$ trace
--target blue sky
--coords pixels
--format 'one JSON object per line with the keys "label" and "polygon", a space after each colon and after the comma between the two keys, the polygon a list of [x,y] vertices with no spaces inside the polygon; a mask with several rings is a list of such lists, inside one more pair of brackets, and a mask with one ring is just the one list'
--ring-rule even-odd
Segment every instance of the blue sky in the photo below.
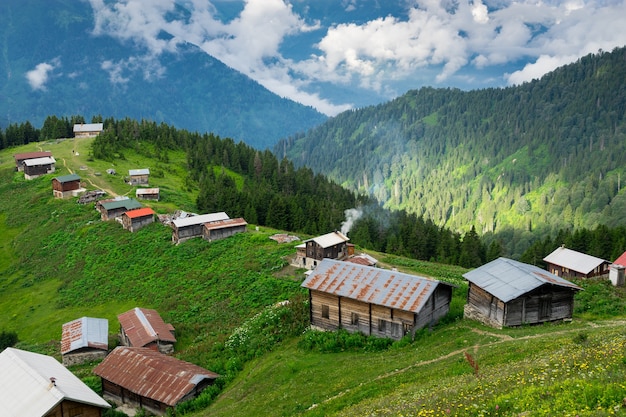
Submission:
{"label": "blue sky", "polygon": [[[334,115],[343,110],[389,100],[411,89],[427,86],[469,89],[520,84],[531,80],[587,54],[626,45],[626,0],[617,1],[455,0],[245,0],[88,0],[94,15],[93,35],[112,37],[133,46],[136,55],[128,58],[129,62],[109,62],[103,68],[110,72],[112,82],[125,82],[115,78],[116,71],[132,62],[141,62],[146,77],[160,75],[159,57],[165,53],[174,53],[183,42],[191,43],[235,69],[247,75],[275,93],[313,107],[328,115]],[[50,68],[40,67],[30,74],[36,83]]]}

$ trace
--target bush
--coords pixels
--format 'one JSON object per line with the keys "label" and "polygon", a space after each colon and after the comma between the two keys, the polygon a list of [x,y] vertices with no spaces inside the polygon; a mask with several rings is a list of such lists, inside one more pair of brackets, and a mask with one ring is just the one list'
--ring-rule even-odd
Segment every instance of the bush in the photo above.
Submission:
{"label": "bush", "polygon": [[2,351],[8,347],[11,347],[15,345],[18,341],[18,336],[16,332],[8,332],[3,330],[0,334],[0,351]]}
{"label": "bush", "polygon": [[388,349],[394,343],[392,339],[367,336],[362,333],[351,333],[343,329],[331,332],[327,332],[314,330],[307,330],[298,343],[300,349],[312,351],[314,350],[323,353],[334,353],[346,351],[380,352]]}

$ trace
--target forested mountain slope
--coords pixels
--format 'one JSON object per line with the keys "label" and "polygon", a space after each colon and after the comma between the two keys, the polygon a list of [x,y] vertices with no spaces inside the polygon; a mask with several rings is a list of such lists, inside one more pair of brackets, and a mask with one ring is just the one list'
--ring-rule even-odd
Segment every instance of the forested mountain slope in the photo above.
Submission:
{"label": "forested mountain slope", "polygon": [[626,222],[626,192],[623,185],[626,180],[626,48],[584,57],[575,63],[558,69],[539,80],[506,89],[489,89],[465,92],[460,90],[424,88],[410,92],[388,103],[343,113],[304,134],[281,141],[275,148],[276,153],[331,177],[351,189],[370,193],[391,208],[401,208],[456,230],[468,230],[474,224],[479,234],[493,233],[510,242],[513,236],[521,246],[527,245],[531,230],[542,233],[553,232],[559,228],[594,227],[599,224],[614,226]]}

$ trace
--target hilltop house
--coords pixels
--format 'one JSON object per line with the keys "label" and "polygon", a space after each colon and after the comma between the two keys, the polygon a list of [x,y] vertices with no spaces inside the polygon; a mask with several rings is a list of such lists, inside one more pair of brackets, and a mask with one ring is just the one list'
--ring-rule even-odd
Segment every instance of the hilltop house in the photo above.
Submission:
{"label": "hilltop house", "polygon": [[129,170],[129,184],[133,186],[138,186],[136,185],[145,186],[149,186],[149,176],[150,172],[147,168],[145,169],[133,169]]}
{"label": "hilltop house", "polygon": [[135,308],[117,316],[120,323],[120,343],[125,346],[134,347],[145,347],[166,354],[174,353],[174,344],[176,341],[174,327],[170,324],[166,324],[156,310],[141,308]]}
{"label": "hilltop house", "polygon": [[596,257],[575,251],[561,246],[556,249],[542,260],[546,261],[548,271],[558,276],[565,277],[578,277],[587,278],[609,274],[610,262]]}
{"label": "hilltop house", "polygon": [[171,222],[171,226],[173,230],[172,238],[172,242],[176,244],[180,243],[195,237],[202,237],[204,234],[205,223],[227,220],[230,217],[224,212],[219,212],[217,213],[211,213],[207,214],[190,216],[176,219]]}
{"label": "hilltop house", "polygon": [[391,338],[397,340],[408,334],[414,335],[417,330],[434,324],[449,312],[453,285],[426,278],[398,272],[329,259],[323,259],[301,285],[309,290],[311,326],[329,330],[343,328],[351,332],[361,332],[367,335]]}
{"label": "hilltop house", "polygon": [[87,124],[83,123],[81,124],[74,124],[73,128],[73,132],[75,137],[91,137],[98,136],[103,130],[103,123],[95,123]]}
{"label": "hilltop house", "polygon": [[105,221],[114,219],[120,216],[127,211],[140,208],[142,207],[140,203],[136,200],[131,198],[125,198],[123,199],[101,200],[96,203],[96,208],[100,211],[102,220]]}
{"label": "hilltop house", "polygon": [[354,253],[354,247],[348,245],[349,238],[338,231],[334,231],[311,239],[305,240],[303,244],[296,246],[296,256],[293,262],[293,266],[309,269],[314,269],[322,259],[327,258],[341,260]]}
{"label": "hilltop house", "polygon": [[25,179],[30,180],[38,177],[44,175],[55,172],[55,166],[56,160],[52,157],[39,157],[41,158],[27,159],[23,161],[23,170],[25,175]]}
{"label": "hilltop house", "polygon": [[246,230],[247,222],[242,218],[237,218],[233,219],[227,219],[208,222],[204,223],[203,234],[203,238],[208,241],[212,241],[226,238],[235,234],[245,232]]}
{"label": "hilltop house", "polygon": [[14,156],[16,167],[16,171],[22,172],[24,169],[24,161],[30,159],[34,159],[48,157],[52,157],[52,153],[48,151],[41,151],[39,152],[34,152],[15,154]]}
{"label": "hilltop house", "polygon": [[76,174],[68,174],[70,175],[59,176],[52,179],[52,183],[53,195],[56,198],[69,198],[78,195],[86,190],[80,186],[80,177]]}
{"label": "hilltop house", "polygon": [[134,232],[145,226],[154,222],[155,212],[150,208],[146,207],[127,211],[122,214],[122,224],[125,229]]}
{"label": "hilltop house", "polygon": [[108,351],[108,320],[99,318],[83,317],[62,325],[61,350],[63,365],[68,366],[103,359],[106,355]]}
{"label": "hilltop house", "polygon": [[141,188],[136,190],[136,198],[138,199],[151,200],[158,201],[160,197],[160,189],[158,188]]}
{"label": "hilltop house", "polygon": [[538,267],[501,257],[463,275],[469,282],[467,301],[464,312],[466,318],[474,319],[492,327],[501,328],[505,326],[518,326],[524,324],[534,324],[551,321],[571,319],[574,308],[574,296],[581,288],[569,282]]}
{"label": "hilltop house", "polygon": [[174,408],[182,402],[196,397],[207,387],[213,384],[219,375],[194,364],[144,348],[117,347],[98,365],[94,369],[94,373],[102,379],[102,389],[104,397],[118,404],[125,404],[135,408],[143,408],[158,415],[166,414],[168,408]]}
{"label": "hilltop house", "polygon": [[101,417],[103,410],[110,408],[109,404],[66,368],[52,357],[9,347],[0,353],[0,412],[1,416],[18,417],[26,416],[41,417],[66,417],[71,416],[94,417]]}

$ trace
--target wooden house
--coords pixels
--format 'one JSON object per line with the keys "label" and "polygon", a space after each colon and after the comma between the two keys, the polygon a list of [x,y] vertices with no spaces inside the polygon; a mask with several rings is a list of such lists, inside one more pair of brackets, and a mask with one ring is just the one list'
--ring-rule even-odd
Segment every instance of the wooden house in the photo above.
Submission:
{"label": "wooden house", "polygon": [[328,330],[343,328],[351,332],[361,332],[367,335],[392,338],[397,340],[408,334],[414,335],[416,330],[432,325],[448,313],[452,294],[452,285],[423,277],[330,259],[323,259],[304,281],[301,286],[309,290],[311,326]]}
{"label": "wooden house", "polygon": [[186,240],[197,237],[202,237],[204,234],[205,223],[227,220],[229,217],[226,213],[222,212],[212,213],[200,215],[195,215],[176,219],[171,222],[171,226],[173,230],[172,238],[172,242],[176,244],[183,242]]}
{"label": "wooden house", "polygon": [[64,366],[69,366],[97,360],[101,360],[108,354],[108,320],[100,318],[83,317],[64,324],[62,326],[61,349],[62,358]]}
{"label": "wooden house", "polygon": [[59,176],[52,179],[52,183],[53,195],[56,198],[69,198],[77,195],[86,190],[81,187],[80,181],[80,177],[76,174],[68,174],[70,175]]}
{"label": "wooden house", "polygon": [[304,241],[304,253],[301,246],[296,247],[296,257],[293,263],[294,266],[310,269],[315,268],[320,261],[325,258],[340,260],[346,258],[349,254],[348,242],[349,238],[340,232],[336,231]]}
{"label": "wooden house", "polygon": [[94,369],[94,373],[101,378],[103,395],[107,399],[120,405],[124,404],[134,408],[141,408],[157,415],[162,415],[166,413],[168,408],[174,408],[180,403],[197,397],[204,389],[213,384],[219,375],[194,364],[144,348],[120,347],[115,349],[98,365]]}
{"label": "wooden house", "polygon": [[10,417],[34,416],[39,417],[66,417],[71,416],[94,417],[101,417],[104,410],[111,408],[108,403],[53,357],[9,347],[0,353],[0,415]]}
{"label": "wooden house", "polygon": [[220,220],[204,223],[203,238],[208,241],[212,241],[226,238],[235,234],[245,232],[246,230],[247,222],[242,218]]}
{"label": "wooden house", "polygon": [[122,214],[122,224],[125,229],[134,232],[145,226],[154,222],[155,212],[150,208],[146,207],[127,211]]}
{"label": "wooden house", "polygon": [[174,327],[170,324],[166,324],[156,310],[141,308],[135,308],[117,316],[120,323],[120,343],[125,346],[134,347],[145,347],[166,354],[173,353],[176,340]]}
{"label": "wooden house", "polygon": [[575,277],[588,278],[597,276],[608,275],[609,271],[610,262],[602,259],[566,248],[562,246],[556,249],[550,254],[543,259],[546,263],[548,271],[555,275],[563,277]]}
{"label": "wooden house", "polygon": [[515,326],[567,319],[571,319],[574,307],[574,296],[581,288],[565,280],[538,267],[501,257],[463,275],[470,282],[464,316],[467,318],[474,319],[494,327]]}
{"label": "wooden house", "polygon": [[23,163],[25,179],[30,180],[38,177],[44,175],[52,173],[55,171],[55,166],[56,160],[52,157],[40,157],[42,158],[27,159],[23,161]]}
{"label": "wooden house", "polygon": [[149,186],[149,178],[150,172],[147,168],[145,169],[133,169],[129,170],[129,184],[133,186]]}
{"label": "wooden house", "polygon": [[136,198],[139,199],[158,201],[160,197],[160,189],[158,188],[141,188],[136,190]]}
{"label": "wooden house", "polygon": [[41,151],[39,152],[34,152],[15,154],[14,156],[16,167],[16,171],[20,172],[24,171],[24,161],[30,159],[34,159],[48,157],[52,157],[52,153],[48,151]]}
{"label": "wooden house", "polygon": [[97,209],[99,209],[103,221],[111,220],[121,216],[121,215],[127,211],[137,209],[142,207],[140,203],[136,200],[131,198],[121,199],[107,200],[103,202],[99,200],[96,204]]}
{"label": "wooden house", "polygon": [[73,128],[73,132],[75,137],[91,137],[98,136],[103,130],[103,123],[93,123],[87,124],[83,123],[81,124],[74,124]]}

